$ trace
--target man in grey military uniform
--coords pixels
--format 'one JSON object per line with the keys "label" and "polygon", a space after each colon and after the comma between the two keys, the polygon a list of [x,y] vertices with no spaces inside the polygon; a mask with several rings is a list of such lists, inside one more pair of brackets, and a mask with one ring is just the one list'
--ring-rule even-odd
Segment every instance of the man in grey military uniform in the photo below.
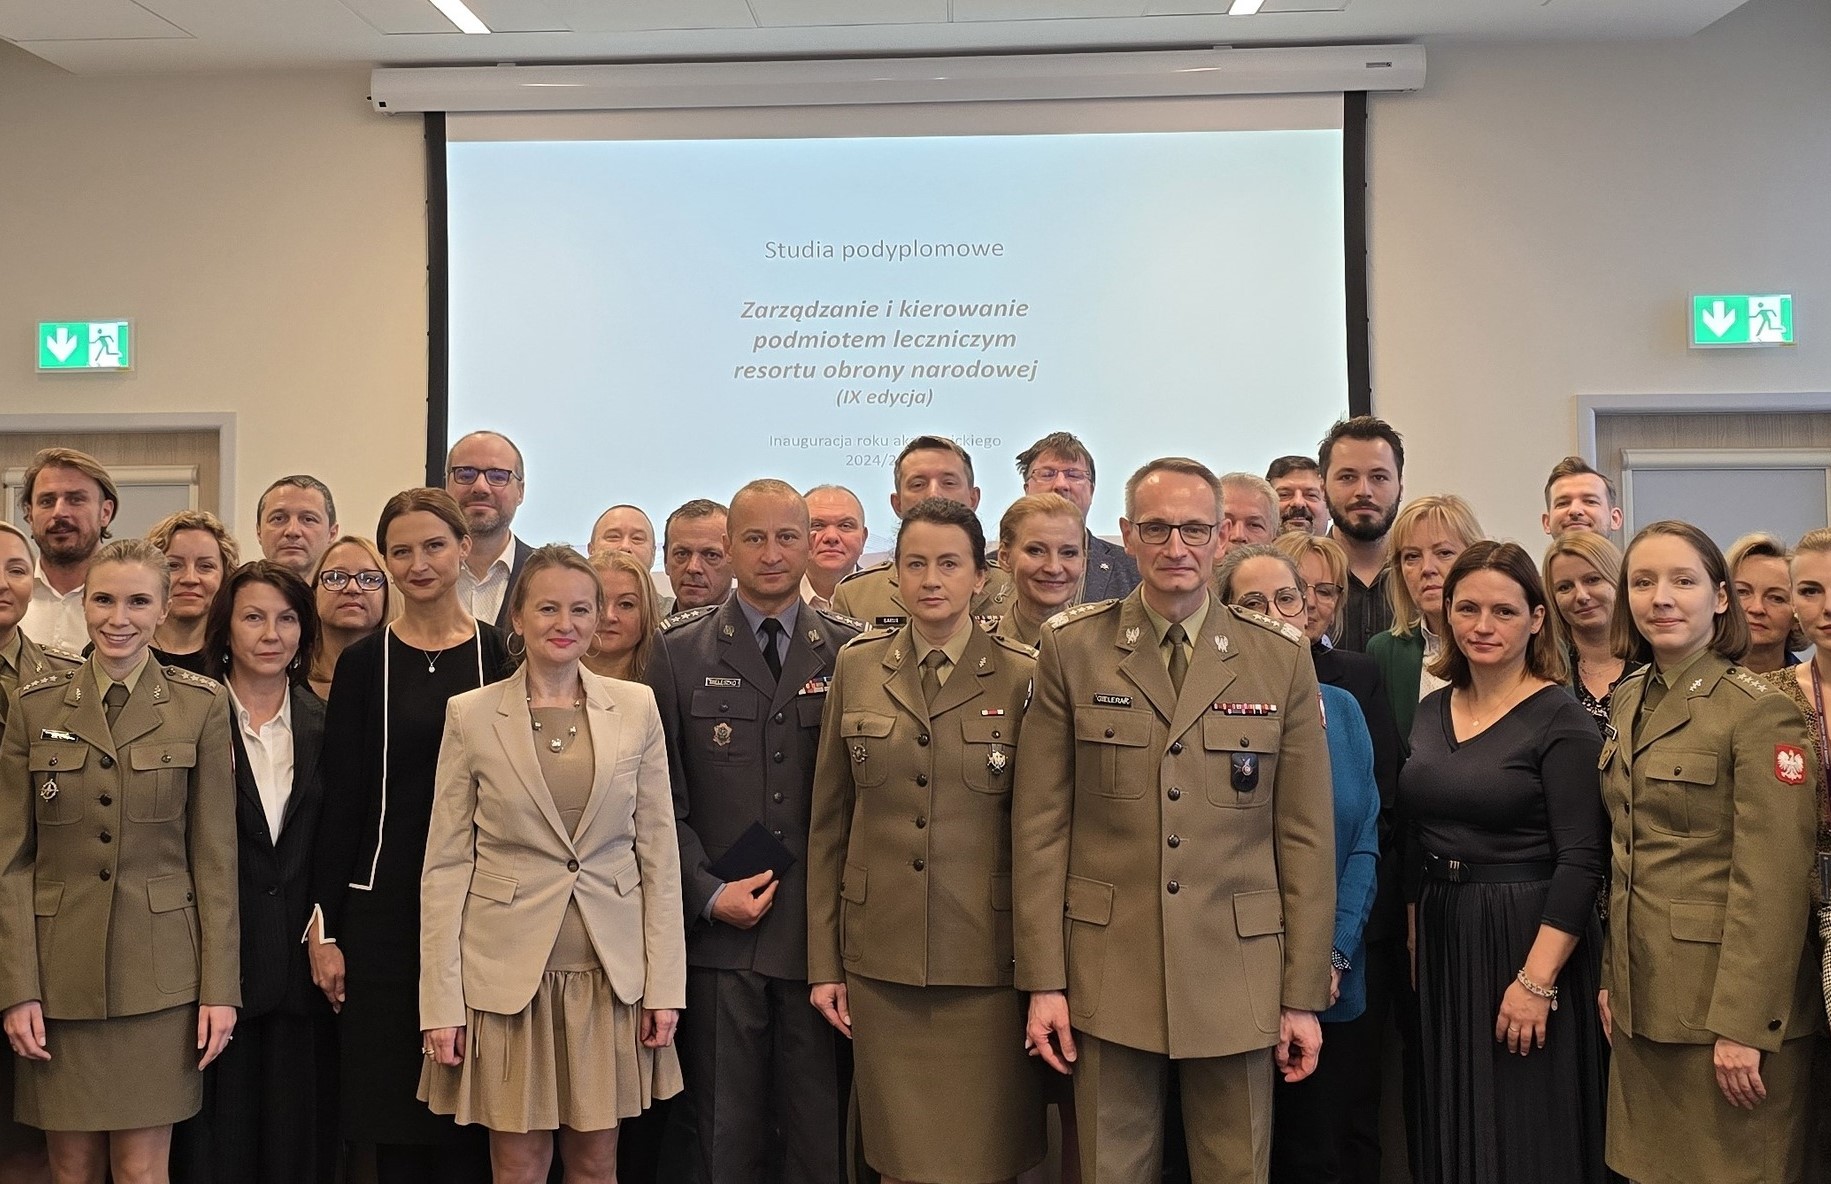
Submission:
{"label": "man in grey military uniform", "polygon": [[[814,771],[826,694],[839,648],[859,631],[857,622],[807,606],[799,592],[809,557],[808,514],[803,498],[785,482],[759,479],[739,490],[730,503],[725,549],[736,577],[736,593],[722,603],[675,615],[665,624],[647,671],[667,735],[688,927],[688,1004],[681,1030],[683,1067],[697,1117],[701,1150],[710,1184],[837,1184],[842,1178],[844,1049],[835,1033],[808,1003],[805,869]],[[712,867],[743,839],[745,848],[758,839],[784,847],[795,861],[779,879],[769,870],[725,869],[729,882]]]}
{"label": "man in grey military uniform", "polygon": [[[900,521],[904,509],[930,497],[942,497],[978,509],[981,492],[974,483],[973,463],[967,451],[952,439],[925,434],[911,439],[899,454],[893,469],[895,486],[889,505]],[[899,591],[893,562],[886,560],[841,580],[832,599],[833,611],[874,628],[901,628],[910,618]],[[971,613],[984,624],[992,624],[1008,610],[1015,593],[1008,575],[994,566],[988,570],[985,586],[972,602]]]}
{"label": "man in grey military uniform", "polygon": [[[1027,494],[1055,492],[1077,505],[1085,517],[1090,512],[1097,474],[1092,456],[1083,442],[1071,432],[1059,431],[1045,435],[1017,456],[1017,466]],[[1091,522],[1087,527],[1085,548],[1086,564],[1079,601],[1086,602],[1125,597],[1141,581],[1137,563],[1120,547],[1095,534]]]}

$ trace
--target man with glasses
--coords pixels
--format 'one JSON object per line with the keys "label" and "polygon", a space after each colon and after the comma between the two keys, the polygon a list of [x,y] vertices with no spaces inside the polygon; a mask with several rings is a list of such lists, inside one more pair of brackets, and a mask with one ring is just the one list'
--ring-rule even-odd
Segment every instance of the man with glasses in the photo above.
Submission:
{"label": "man with glasses", "polygon": [[268,487],[257,501],[257,538],[265,558],[289,568],[306,582],[339,530],[332,493],[324,482],[307,473],[280,477]]}
{"label": "man with glasses", "polygon": [[1012,808],[1016,986],[1031,993],[1026,1040],[1052,1069],[1073,1073],[1084,1177],[1094,1184],[1133,1184],[1157,1179],[1164,1151],[1165,1093],[1173,1075],[1182,1089],[1188,1155],[1195,1184],[1263,1184],[1269,1154],[1273,1068],[1294,1082],[1314,1071],[1322,1040],[1316,1014],[1328,1007],[1335,896],[1332,788],[1315,675],[1298,633],[1221,605],[1208,590],[1221,515],[1221,483],[1207,467],[1184,457],[1146,463],[1127,483],[1122,534],[1141,571],[1142,585],[1123,600],[1076,606],[1043,629],[1033,696],[1019,741]]}
{"label": "man with glasses", "polygon": [[[1026,494],[1054,492],[1070,500],[1087,516],[1092,503],[1096,477],[1094,462],[1084,443],[1071,432],[1057,431],[1041,438],[1017,456],[1017,468],[1023,479]],[[1093,601],[1124,597],[1141,581],[1136,563],[1122,548],[1093,533],[1090,521],[1085,536],[1086,567],[1080,601]]]}
{"label": "man with glasses", "polygon": [[506,636],[512,632],[507,594],[532,549],[512,534],[511,525],[525,494],[525,471],[521,450],[503,434],[481,429],[458,439],[447,456],[445,489],[459,502],[471,531],[471,549],[460,572],[458,589],[460,600],[477,620],[493,623]]}

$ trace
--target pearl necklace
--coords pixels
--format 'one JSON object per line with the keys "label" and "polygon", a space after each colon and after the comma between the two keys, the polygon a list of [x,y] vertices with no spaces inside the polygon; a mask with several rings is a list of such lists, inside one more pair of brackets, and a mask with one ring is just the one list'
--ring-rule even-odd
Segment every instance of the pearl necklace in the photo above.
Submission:
{"label": "pearl necklace", "polygon": [[[578,733],[578,726],[574,724],[567,729],[565,738],[554,737],[548,740],[548,747],[552,752],[557,753],[563,752],[566,746]],[[544,730],[542,722],[535,718],[532,722],[532,730],[538,734]],[[572,710],[577,711],[582,707],[583,703],[582,699],[575,699],[572,704]],[[526,699],[532,713],[531,695]]]}

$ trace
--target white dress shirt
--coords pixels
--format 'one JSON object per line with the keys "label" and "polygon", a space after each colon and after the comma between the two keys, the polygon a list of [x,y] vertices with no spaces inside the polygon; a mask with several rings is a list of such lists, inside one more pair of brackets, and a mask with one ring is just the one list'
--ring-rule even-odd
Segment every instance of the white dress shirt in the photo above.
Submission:
{"label": "white dress shirt", "polygon": [[491,562],[482,578],[476,577],[467,563],[461,566],[458,584],[459,599],[475,619],[492,625],[496,623],[508,591],[513,559],[517,546],[517,539],[511,534],[508,538],[501,553]]}
{"label": "white dress shirt", "polygon": [[88,638],[83,609],[83,598],[86,585],[80,585],[66,593],[59,593],[49,583],[40,564],[35,563],[31,605],[21,625],[29,636],[42,647],[72,656],[81,654],[88,642]]}
{"label": "white dress shirt", "polygon": [[293,791],[295,763],[290,688],[283,700],[279,711],[274,717],[258,727],[252,726],[249,712],[241,705],[232,687],[229,691],[232,708],[268,824],[270,840],[277,844],[287,804]]}

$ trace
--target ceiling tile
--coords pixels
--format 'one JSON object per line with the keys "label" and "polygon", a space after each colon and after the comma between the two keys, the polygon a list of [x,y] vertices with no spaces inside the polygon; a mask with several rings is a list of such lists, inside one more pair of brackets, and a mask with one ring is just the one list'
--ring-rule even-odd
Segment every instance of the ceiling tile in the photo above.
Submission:
{"label": "ceiling tile", "polygon": [[570,28],[582,33],[618,33],[657,30],[755,28],[756,22],[749,6],[742,0],[549,0],[549,5]]}
{"label": "ceiling tile", "polygon": [[1010,21],[1053,19],[1134,18],[1143,15],[1146,0],[1055,0],[1045,8],[1041,8],[1032,0],[952,0],[952,18],[955,22]]}
{"label": "ceiling tile", "polygon": [[851,0],[749,0],[758,24],[764,27],[811,26],[908,25],[943,24],[949,22],[949,6],[947,0],[875,0],[867,5]]}
{"label": "ceiling tile", "polygon": [[450,21],[426,0],[339,0],[343,5],[378,32],[386,34],[430,34],[458,32]]}
{"label": "ceiling tile", "polygon": [[1338,12],[1346,10],[1349,0],[1267,0],[1260,12],[1267,13],[1292,12]]}
{"label": "ceiling tile", "polygon": [[[567,32],[572,27],[556,11],[554,5],[543,0],[465,0],[468,7],[494,32]],[[430,7],[430,0],[421,0]]]}
{"label": "ceiling tile", "polygon": [[49,3],[44,0],[0,0],[0,37],[12,41],[41,41],[188,38],[191,34],[132,0],[57,0]]}

